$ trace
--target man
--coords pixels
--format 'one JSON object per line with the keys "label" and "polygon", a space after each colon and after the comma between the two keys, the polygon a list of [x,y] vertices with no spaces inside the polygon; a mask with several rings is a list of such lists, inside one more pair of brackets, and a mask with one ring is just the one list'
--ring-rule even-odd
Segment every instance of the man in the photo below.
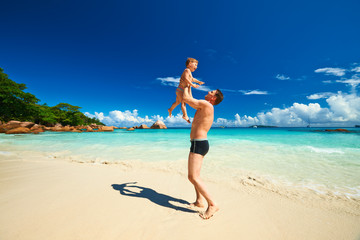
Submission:
{"label": "man", "polygon": [[193,98],[189,89],[185,88],[184,90],[183,101],[192,107],[197,110],[194,117],[190,134],[191,146],[188,161],[188,177],[191,183],[194,185],[196,193],[196,201],[190,206],[204,207],[204,199],[207,201],[208,207],[206,211],[199,215],[204,219],[208,219],[213,216],[213,214],[219,210],[219,207],[210,195],[200,177],[200,172],[204,156],[205,156],[209,149],[209,144],[207,138],[207,134],[212,125],[214,117],[214,110],[213,105],[219,104],[223,99],[223,95],[220,90],[215,90],[211,91],[205,96],[205,100],[198,100]]}

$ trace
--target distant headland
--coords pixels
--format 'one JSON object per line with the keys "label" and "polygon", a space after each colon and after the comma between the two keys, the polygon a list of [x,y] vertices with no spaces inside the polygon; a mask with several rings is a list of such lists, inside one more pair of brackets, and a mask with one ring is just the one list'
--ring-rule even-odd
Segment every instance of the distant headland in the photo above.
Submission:
{"label": "distant headland", "polygon": [[88,117],[78,110],[82,108],[80,107],[71,105],[67,103],[60,103],[52,107],[48,106],[46,103],[42,104],[39,104],[40,100],[33,94],[23,91],[27,88],[25,84],[19,84],[8,78],[8,75],[4,73],[3,69],[0,67],[0,120],[4,123],[8,122],[12,120],[24,122],[30,122],[48,127],[54,127],[58,124],[65,126],[80,126],[93,124],[102,125],[105,125],[97,119]]}
{"label": "distant headland", "polygon": [[150,127],[144,124],[139,126],[135,126],[130,128],[124,127],[107,126],[95,124],[74,126],[66,125],[68,126],[63,126],[59,123],[54,126],[47,126],[39,124],[32,122],[22,122],[13,120],[3,124],[0,120],[0,133],[11,134],[25,134],[29,133],[38,134],[46,131],[61,132],[74,132],[78,133],[87,132],[112,132],[116,129],[126,129],[129,131],[136,129],[165,129],[167,128],[163,122],[159,120]]}
{"label": "distant headland", "polygon": [[[120,128],[113,126],[107,126],[95,118],[90,118],[79,111],[81,107],[71,105],[67,103],[60,103],[52,107],[51,107],[46,104],[39,104],[39,99],[34,95],[28,92],[24,92],[26,85],[17,83],[7,77],[9,76],[0,67],[0,133],[14,134],[27,133],[32,133],[36,134],[47,131],[64,132],[110,132]],[[134,130],[135,129],[166,129],[167,127],[162,121],[158,120],[150,128],[144,124],[130,128],[122,127],[122,129]]]}

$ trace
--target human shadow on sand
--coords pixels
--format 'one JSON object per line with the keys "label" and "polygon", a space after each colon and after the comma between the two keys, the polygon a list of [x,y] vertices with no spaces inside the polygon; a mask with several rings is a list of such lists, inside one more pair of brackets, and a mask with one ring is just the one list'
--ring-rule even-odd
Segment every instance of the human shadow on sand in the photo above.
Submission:
{"label": "human shadow on sand", "polygon": [[132,197],[145,198],[158,205],[180,211],[191,213],[196,213],[196,211],[183,207],[174,205],[170,202],[176,202],[181,204],[185,204],[189,205],[189,202],[186,201],[181,199],[174,198],[170,196],[156,192],[155,190],[148,188],[135,185],[138,182],[128,182],[130,183],[118,184],[112,184],[113,189],[119,191],[121,195]]}

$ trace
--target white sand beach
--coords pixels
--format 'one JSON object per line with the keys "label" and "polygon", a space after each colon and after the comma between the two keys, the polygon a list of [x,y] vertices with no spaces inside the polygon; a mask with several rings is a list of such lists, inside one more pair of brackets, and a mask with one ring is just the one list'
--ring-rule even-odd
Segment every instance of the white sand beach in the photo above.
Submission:
{"label": "white sand beach", "polygon": [[324,200],[317,202],[299,198],[293,199],[263,189],[245,185],[236,188],[213,182],[206,181],[210,191],[217,200],[221,208],[210,220],[202,220],[196,211],[189,209],[187,203],[194,200],[194,190],[184,174],[158,170],[141,166],[137,167],[118,164],[111,165],[103,164],[85,164],[55,160],[50,161],[42,157],[25,158],[28,160],[5,157],[0,161],[0,240],[45,239],[60,240],[83,239],[157,239],[314,239],[318,240],[323,239],[358,239],[360,235],[360,212],[358,208],[350,209],[333,202]]}

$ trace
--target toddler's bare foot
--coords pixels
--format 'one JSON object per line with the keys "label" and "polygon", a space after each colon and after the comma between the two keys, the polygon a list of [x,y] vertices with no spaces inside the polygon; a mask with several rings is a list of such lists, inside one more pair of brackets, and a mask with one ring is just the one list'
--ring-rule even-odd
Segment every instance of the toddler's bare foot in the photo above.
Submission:
{"label": "toddler's bare foot", "polygon": [[206,220],[212,217],[216,211],[217,212],[219,209],[219,207],[215,205],[216,206],[209,206],[207,210],[206,211],[199,214],[201,218],[205,219]]}
{"label": "toddler's bare foot", "polygon": [[189,116],[182,116],[184,117],[181,117],[189,123],[191,123],[188,117]]}
{"label": "toddler's bare foot", "polygon": [[169,117],[172,117],[172,112],[169,108],[168,110],[169,114]]}

